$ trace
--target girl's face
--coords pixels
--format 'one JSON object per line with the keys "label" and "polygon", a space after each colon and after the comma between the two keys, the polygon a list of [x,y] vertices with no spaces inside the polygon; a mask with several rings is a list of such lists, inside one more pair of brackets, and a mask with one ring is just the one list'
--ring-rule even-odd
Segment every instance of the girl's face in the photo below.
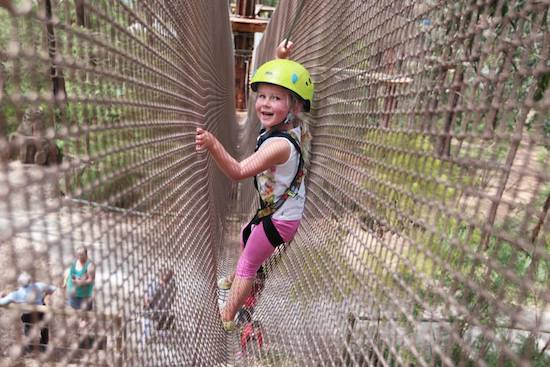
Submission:
{"label": "girl's face", "polygon": [[257,115],[263,127],[268,129],[282,122],[286,118],[288,113],[290,110],[290,100],[291,102],[290,94],[286,89],[272,84],[259,84],[258,86],[255,107]]}

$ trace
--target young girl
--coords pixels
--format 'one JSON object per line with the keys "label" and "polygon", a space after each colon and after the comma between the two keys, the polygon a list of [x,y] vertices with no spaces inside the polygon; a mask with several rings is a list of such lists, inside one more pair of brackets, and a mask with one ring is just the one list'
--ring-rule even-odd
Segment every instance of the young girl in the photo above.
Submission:
{"label": "young girl", "polygon": [[[292,240],[299,226],[303,212],[305,199],[305,188],[303,180],[304,164],[307,160],[310,136],[307,129],[307,118],[304,112],[309,112],[313,94],[313,85],[308,72],[301,64],[283,58],[270,61],[259,67],[251,81],[251,89],[257,93],[255,109],[263,129],[259,136],[255,153],[240,162],[231,157],[217,139],[210,133],[197,127],[196,140],[197,151],[208,150],[221,170],[234,181],[254,177],[260,196],[261,207],[248,225],[243,228],[241,242],[242,252],[235,272],[231,277],[219,279],[218,286],[223,289],[231,289],[227,304],[220,312],[225,331],[231,331],[237,328],[233,320],[237,312],[251,292],[257,272],[264,261],[268,259],[278,245]],[[278,57],[286,57],[293,45],[289,42],[286,49],[283,41],[277,50]]]}

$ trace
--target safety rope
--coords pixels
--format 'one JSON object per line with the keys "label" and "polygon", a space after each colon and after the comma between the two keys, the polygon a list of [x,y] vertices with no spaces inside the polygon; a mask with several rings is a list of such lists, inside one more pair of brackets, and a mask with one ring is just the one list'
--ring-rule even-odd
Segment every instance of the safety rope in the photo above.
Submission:
{"label": "safety rope", "polygon": [[299,4],[296,12],[289,29],[284,38],[285,42],[284,44],[284,48],[287,48],[288,43],[291,35],[297,22],[297,20],[300,16],[303,8],[304,2],[305,1],[301,0]]}

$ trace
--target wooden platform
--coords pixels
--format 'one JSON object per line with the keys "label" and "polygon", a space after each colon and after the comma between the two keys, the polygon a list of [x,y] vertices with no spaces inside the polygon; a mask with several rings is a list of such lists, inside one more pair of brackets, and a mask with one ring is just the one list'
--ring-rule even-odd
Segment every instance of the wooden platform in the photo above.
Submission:
{"label": "wooden platform", "polygon": [[247,18],[236,16],[231,16],[230,18],[232,26],[232,31],[239,33],[256,33],[254,32],[260,33],[264,32],[266,28],[269,21],[268,19],[251,18]]}

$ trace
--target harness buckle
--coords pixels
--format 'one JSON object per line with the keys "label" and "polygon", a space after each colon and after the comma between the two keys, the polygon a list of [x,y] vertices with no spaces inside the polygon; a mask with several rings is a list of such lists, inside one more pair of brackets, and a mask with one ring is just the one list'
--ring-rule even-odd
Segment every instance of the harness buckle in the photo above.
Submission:
{"label": "harness buckle", "polygon": [[256,215],[258,218],[262,218],[266,216],[270,215],[276,211],[272,208],[270,207],[266,207],[264,208],[262,210],[262,208],[258,210]]}

